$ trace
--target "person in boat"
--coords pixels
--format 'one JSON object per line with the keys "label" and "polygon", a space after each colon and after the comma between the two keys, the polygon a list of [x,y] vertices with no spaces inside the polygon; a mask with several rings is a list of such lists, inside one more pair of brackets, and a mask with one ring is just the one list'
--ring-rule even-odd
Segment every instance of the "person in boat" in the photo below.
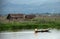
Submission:
{"label": "person in boat", "polygon": [[35,31],[38,31],[38,29],[35,29]]}
{"label": "person in boat", "polygon": [[35,33],[37,33],[38,29],[35,29]]}

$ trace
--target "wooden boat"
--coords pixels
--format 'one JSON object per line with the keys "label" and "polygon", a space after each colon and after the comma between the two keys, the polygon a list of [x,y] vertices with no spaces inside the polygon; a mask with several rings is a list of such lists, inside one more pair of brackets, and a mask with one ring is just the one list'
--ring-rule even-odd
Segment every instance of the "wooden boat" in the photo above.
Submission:
{"label": "wooden boat", "polygon": [[35,29],[35,33],[42,32],[49,32],[49,29],[43,29],[39,30]]}

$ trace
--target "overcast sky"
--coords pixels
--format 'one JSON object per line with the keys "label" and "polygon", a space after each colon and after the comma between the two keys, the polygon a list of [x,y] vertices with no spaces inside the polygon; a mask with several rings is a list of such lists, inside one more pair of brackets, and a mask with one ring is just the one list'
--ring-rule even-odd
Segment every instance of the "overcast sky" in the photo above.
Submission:
{"label": "overcast sky", "polygon": [[0,0],[0,12],[3,13],[42,13],[51,12],[55,12],[59,13],[60,11],[60,0]]}

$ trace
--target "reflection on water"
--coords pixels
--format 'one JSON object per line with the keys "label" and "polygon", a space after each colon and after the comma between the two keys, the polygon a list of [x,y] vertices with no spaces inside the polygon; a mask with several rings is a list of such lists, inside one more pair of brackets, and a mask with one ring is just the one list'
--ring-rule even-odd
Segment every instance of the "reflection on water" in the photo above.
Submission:
{"label": "reflection on water", "polygon": [[6,32],[0,33],[0,39],[60,39],[60,31],[56,30],[51,30],[49,34],[48,32],[40,33],[42,32],[38,33],[34,33],[34,31],[26,31],[14,32]]}

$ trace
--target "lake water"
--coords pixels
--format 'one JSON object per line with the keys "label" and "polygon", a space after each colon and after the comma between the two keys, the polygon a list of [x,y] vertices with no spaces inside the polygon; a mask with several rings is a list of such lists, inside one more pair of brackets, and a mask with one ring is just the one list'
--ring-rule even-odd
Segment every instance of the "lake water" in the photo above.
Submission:
{"label": "lake water", "polygon": [[60,30],[50,30],[50,32],[48,32],[40,33],[42,32],[38,33],[34,33],[34,31],[28,30],[30,31],[26,30],[25,31],[15,32],[4,32],[0,33],[0,39],[60,39]]}

